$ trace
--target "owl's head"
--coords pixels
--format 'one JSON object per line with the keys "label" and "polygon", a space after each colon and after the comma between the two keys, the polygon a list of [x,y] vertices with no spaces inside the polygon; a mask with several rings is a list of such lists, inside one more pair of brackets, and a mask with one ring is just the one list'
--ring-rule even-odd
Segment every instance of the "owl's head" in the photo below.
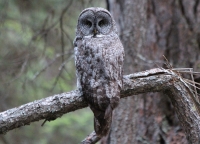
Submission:
{"label": "owl's head", "polygon": [[85,36],[96,37],[105,35],[109,35],[113,33],[117,34],[117,30],[114,19],[113,18],[110,13],[110,12],[103,8],[93,7],[89,8],[88,8],[82,11],[78,19],[77,30],[76,34],[80,36]]}

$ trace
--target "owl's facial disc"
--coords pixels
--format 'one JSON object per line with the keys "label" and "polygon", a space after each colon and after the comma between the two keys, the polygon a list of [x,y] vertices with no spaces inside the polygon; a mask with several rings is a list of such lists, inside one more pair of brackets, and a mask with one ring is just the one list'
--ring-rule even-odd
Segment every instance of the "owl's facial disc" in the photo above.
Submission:
{"label": "owl's facial disc", "polygon": [[97,12],[96,15],[96,27],[99,32],[104,35],[108,34],[111,30],[112,28],[112,19],[110,15],[108,13],[100,11],[101,12]]}
{"label": "owl's facial disc", "polygon": [[87,11],[83,13],[82,13],[79,18],[79,26],[82,33],[87,36],[87,35],[91,35],[93,32],[94,26],[95,16],[93,12],[91,11]]}
{"label": "owl's facial disc", "polygon": [[106,35],[111,31],[112,27],[112,20],[111,16],[107,13],[102,11],[95,12],[90,10],[81,14],[79,18],[79,27],[83,35],[87,36],[100,37],[104,35]]}

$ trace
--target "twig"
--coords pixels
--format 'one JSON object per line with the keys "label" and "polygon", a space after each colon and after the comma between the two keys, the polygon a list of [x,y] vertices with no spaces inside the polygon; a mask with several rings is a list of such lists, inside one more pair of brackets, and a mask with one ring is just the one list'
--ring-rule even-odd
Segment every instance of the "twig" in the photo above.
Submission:
{"label": "twig", "polygon": [[[53,86],[50,91],[52,92],[54,89],[63,71],[63,70],[66,70],[65,65],[67,61],[70,58],[68,54],[68,59],[62,63],[61,66],[59,67],[59,72],[54,83]],[[69,54],[69,53],[68,53]]]}
{"label": "twig", "polygon": [[[195,92],[197,102],[199,103],[199,100],[197,90],[196,88],[198,87],[194,86],[193,88]],[[193,68],[190,69],[191,74],[191,78],[194,83],[195,81],[194,82],[193,72]]]}
{"label": "twig", "polygon": [[163,55],[164,59],[166,60],[166,64],[167,68],[172,70],[173,68],[171,64],[169,62],[167,58]]}
{"label": "twig", "polygon": [[[69,4],[63,9],[60,17],[60,22],[61,36],[61,50],[63,54],[64,52],[64,46],[65,48],[64,39],[64,35],[63,22],[63,17],[64,15],[67,11],[71,5],[73,1],[74,0],[70,0]],[[64,54],[62,57],[62,64],[64,61]]]}
{"label": "twig", "polygon": [[[200,75],[200,73],[198,72],[185,71],[180,71],[178,70],[179,73],[186,73],[191,74],[192,73],[194,75]],[[174,70],[176,69],[171,69]]]}
{"label": "twig", "polygon": [[33,81],[35,79],[43,72],[50,66],[55,62],[57,62],[55,61],[63,55],[65,54],[57,54],[55,58],[44,67],[43,67],[40,71],[36,72],[32,79]]}
{"label": "twig", "polygon": [[27,65],[28,61],[30,57],[30,54],[29,54],[25,56],[27,57],[26,58],[21,67],[20,72],[16,75],[18,76],[14,76],[16,77],[7,82],[5,83],[11,83],[19,78],[23,73]]}
{"label": "twig", "polygon": [[63,63],[59,69],[59,72],[53,85],[53,86],[50,91],[52,92],[54,89],[62,73],[65,66]]}

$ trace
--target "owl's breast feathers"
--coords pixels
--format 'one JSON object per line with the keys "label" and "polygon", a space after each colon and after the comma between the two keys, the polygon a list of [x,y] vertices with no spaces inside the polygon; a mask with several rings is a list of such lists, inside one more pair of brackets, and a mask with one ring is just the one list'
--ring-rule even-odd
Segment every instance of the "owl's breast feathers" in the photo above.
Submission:
{"label": "owl's breast feathers", "polygon": [[88,101],[95,104],[95,108],[96,107],[102,110],[105,110],[107,106],[107,102],[113,97],[119,97],[119,93],[122,87],[122,77],[123,73],[122,69],[124,56],[123,47],[118,37],[106,36],[99,38],[94,38],[78,40],[75,42],[77,46],[75,49],[75,58],[77,71],[77,75],[79,86],[82,90],[84,94],[89,95],[86,96]]}
{"label": "owl's breast feathers", "polygon": [[[77,84],[78,88],[82,90],[83,94],[87,101],[95,116],[95,131],[107,131],[111,122],[112,116],[112,110],[118,105],[120,97],[120,91],[122,87],[122,81],[123,71],[122,69],[124,56],[124,52],[123,47],[118,37],[119,36],[105,36],[100,38],[89,38],[91,39],[84,38],[80,40],[75,41],[75,62],[77,71],[76,72],[78,81]],[[104,125],[104,130],[100,126]],[[107,119],[105,120],[102,119]]]}

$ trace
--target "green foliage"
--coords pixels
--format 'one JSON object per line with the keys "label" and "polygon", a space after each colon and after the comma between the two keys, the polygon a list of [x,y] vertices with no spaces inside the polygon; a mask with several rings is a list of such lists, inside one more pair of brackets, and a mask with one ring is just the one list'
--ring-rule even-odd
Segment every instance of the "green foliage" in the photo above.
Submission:
{"label": "green foliage", "polygon": [[[74,0],[62,18],[64,31],[61,30],[60,23],[61,14],[64,8],[69,4],[70,0],[45,0],[41,1],[37,0],[32,1],[16,0],[1,0],[0,3],[0,79],[1,83],[0,88],[0,110],[3,111],[16,106],[52,95],[59,93],[66,92],[76,88],[76,83],[74,62],[73,53],[73,47],[72,43],[75,35],[75,29],[79,13],[86,7],[95,6],[100,6],[105,7],[104,1],[92,0]],[[33,124],[9,132],[0,139],[0,144],[5,142],[9,143],[32,144],[58,144],[67,143],[69,144],[78,143],[93,130],[93,113],[88,109],[83,109],[66,115],[54,121],[48,122],[42,127],[40,126],[42,121],[33,123]],[[61,41],[62,32],[64,35],[64,47],[62,46]]]}
{"label": "green foliage", "polygon": [[[52,139],[46,142],[49,143],[56,143],[59,141],[54,141],[53,135],[55,131],[61,135],[59,143],[65,143],[65,141],[67,141],[72,144],[75,143],[80,143],[81,140],[85,138],[84,137],[92,131],[93,127],[93,123],[92,114],[89,109],[83,109],[66,115],[61,118],[49,123],[48,123],[44,126],[45,128],[45,133],[48,133],[46,134],[51,135]],[[75,137],[74,141],[73,138],[73,137]]]}

